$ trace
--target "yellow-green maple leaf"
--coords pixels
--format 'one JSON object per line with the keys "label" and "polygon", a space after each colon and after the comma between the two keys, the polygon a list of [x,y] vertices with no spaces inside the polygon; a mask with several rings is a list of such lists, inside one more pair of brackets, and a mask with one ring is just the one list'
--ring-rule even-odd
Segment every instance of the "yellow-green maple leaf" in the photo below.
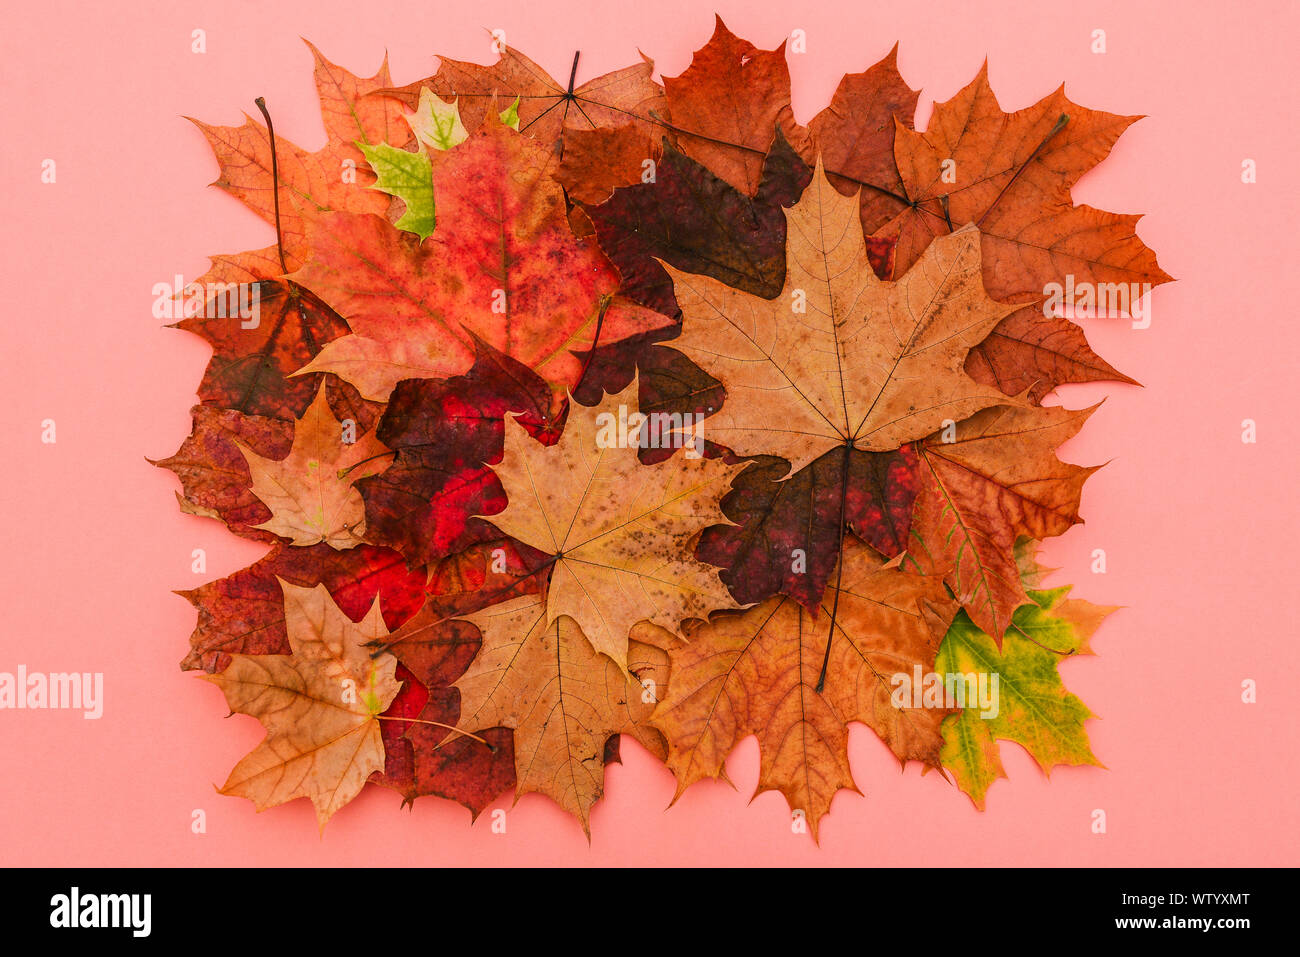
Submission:
{"label": "yellow-green maple leaf", "polygon": [[956,674],[998,676],[996,708],[988,708],[986,718],[979,705],[970,705],[944,721],[941,761],[978,808],[983,809],[988,788],[998,777],[1007,777],[999,756],[999,740],[1020,743],[1047,774],[1057,765],[1101,765],[1091,751],[1084,723],[1093,715],[1083,702],[1064,688],[1057,667],[1064,656],[1089,653],[1088,638],[1108,609],[1067,598],[1069,586],[1044,591],[1027,590],[1033,603],[1017,608],[999,651],[993,639],[974,625],[965,611],[958,614],[946,634],[935,663],[935,672],[941,675]]}

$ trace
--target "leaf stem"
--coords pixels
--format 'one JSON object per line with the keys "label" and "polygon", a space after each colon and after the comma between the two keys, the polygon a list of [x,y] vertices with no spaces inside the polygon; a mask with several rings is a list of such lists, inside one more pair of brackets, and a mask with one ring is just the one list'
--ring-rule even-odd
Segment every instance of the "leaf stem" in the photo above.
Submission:
{"label": "leaf stem", "polygon": [[420,723],[443,728],[451,732],[467,737],[484,744],[494,753],[498,750],[483,738],[474,734],[444,723],[425,719],[380,715],[376,715],[377,720],[402,721]]}
{"label": "leaf stem", "polygon": [[567,98],[573,98],[574,96],[576,73],[579,61],[580,51],[575,51],[566,93]]}
{"label": "leaf stem", "polygon": [[279,195],[278,161],[273,124],[264,98],[259,96],[254,101],[264,118],[267,126],[272,162],[273,194],[277,249],[278,254],[283,273],[288,273],[283,247],[281,217]]}
{"label": "leaf stem", "polygon": [[337,471],[337,478],[341,480],[345,478],[353,471],[363,465],[375,460],[391,455],[396,456],[400,450],[396,449],[391,449],[384,452],[378,453],[357,462],[347,468],[343,469]]}
{"label": "leaf stem", "polygon": [[815,690],[818,694],[823,691],[827,674],[831,646],[834,634],[839,601],[844,561],[843,550],[849,468],[852,449],[851,440],[846,440],[843,446],[844,453],[841,471],[840,484],[841,495],[838,525],[836,576],[828,636],[824,656]]}

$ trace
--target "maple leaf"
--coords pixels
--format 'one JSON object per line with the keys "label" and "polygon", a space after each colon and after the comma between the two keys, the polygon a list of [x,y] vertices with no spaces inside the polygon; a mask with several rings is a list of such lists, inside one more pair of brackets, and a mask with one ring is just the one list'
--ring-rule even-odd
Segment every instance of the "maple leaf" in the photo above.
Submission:
{"label": "maple leaf", "polygon": [[954,609],[939,578],[908,573],[893,564],[882,564],[863,543],[851,538],[845,544],[838,590],[825,596],[819,617],[785,596],[777,596],[743,612],[722,614],[688,629],[686,642],[668,648],[672,683],[650,722],[665,734],[669,747],[667,762],[677,779],[676,799],[697,779],[723,776],[725,758],[748,734],[758,736],[760,753],[758,792],[779,790],[793,811],[802,811],[814,838],[837,790],[858,791],[849,768],[846,724],[855,720],[871,727],[904,765],[910,759],[938,768],[945,710],[896,706],[891,700],[893,675],[930,669]]}
{"label": "maple leaf", "polygon": [[[1138,218],[1072,205],[1070,190],[1084,172],[1104,159],[1122,132],[1139,118],[1089,110],[1067,100],[1063,86],[1037,104],[1012,114],[1003,113],[988,82],[986,63],[973,81],[951,99],[936,104],[926,133],[901,128],[896,131],[895,155],[908,203],[884,229],[898,236],[897,268],[907,270],[935,236],[950,232],[947,223],[975,222],[982,231],[986,286],[994,297],[1041,296],[1043,281],[1073,273],[1078,281],[1162,283],[1170,279],[1156,264],[1154,255],[1133,233]],[[952,179],[943,177],[944,161],[951,160]]]}
{"label": "maple leaf", "polygon": [[292,421],[244,414],[207,405],[191,408],[192,430],[175,454],[163,459],[149,461],[176,474],[184,491],[176,495],[181,510],[190,514],[216,518],[237,535],[264,541],[275,541],[275,535],[256,527],[271,518],[271,511],[253,494],[251,477],[247,462],[237,443],[241,443],[267,458],[287,456],[292,442]]}
{"label": "maple leaf", "polygon": [[[608,201],[585,208],[595,227],[602,248],[621,273],[623,294],[666,315],[678,314],[671,281],[659,259],[685,271],[699,273],[767,299],[780,294],[786,271],[786,217],[781,207],[793,204],[808,184],[812,171],[779,133],[764,161],[759,189],[751,198],[666,143],[653,182],[615,189]],[[573,194],[579,193],[576,180],[566,179],[563,166],[558,175]]]}
{"label": "maple leaf", "polygon": [[398,198],[404,203],[405,211],[393,224],[395,228],[411,232],[424,241],[435,230],[436,221],[432,169],[428,156],[421,151],[409,151],[382,144],[372,146],[362,145],[361,149],[376,176],[376,182],[370,187]]}
{"label": "maple leaf", "polygon": [[933,243],[917,265],[897,282],[882,282],[873,274],[857,224],[857,205],[831,188],[819,164],[812,185],[789,211],[788,268],[783,291],[775,300],[761,300],[706,277],[688,275],[669,267],[683,314],[682,335],[669,343],[726,386],[729,401],[706,422],[710,438],[742,455],[776,454],[797,470],[838,445],[866,451],[889,451],[937,430],[943,421],[960,419],[990,405],[1009,401],[1001,392],[973,381],[962,369],[967,354],[1012,308],[990,300],[980,281],[979,231],[969,227]]}
{"label": "maple leaf", "polygon": [[648,117],[664,111],[663,90],[652,81],[653,62],[644,56],[641,63],[605,75],[575,87],[579,56],[575,54],[567,87],[555,82],[543,68],[513,48],[502,45],[497,63],[487,66],[441,57],[437,74],[386,93],[416,111],[426,88],[445,101],[457,100],[464,127],[472,134],[491,116],[498,103],[516,100],[517,129],[548,147],[562,143],[571,130],[589,130],[634,123],[649,132]]}
{"label": "maple leaf", "polygon": [[537,444],[513,418],[506,423],[504,459],[492,468],[506,493],[507,507],[489,521],[503,533],[550,556],[546,629],[560,616],[571,617],[593,648],[626,669],[628,633],[642,619],[677,634],[684,619],[703,618],[716,609],[737,607],[714,568],[693,558],[690,542],[705,526],[726,521],[718,505],[739,467],[714,459],[676,457],[668,462],[643,466],[638,459],[634,426],[630,445],[619,431],[636,409],[637,382],[621,393],[606,396],[598,407],[572,405],[563,434],[550,448]]}
{"label": "maple leaf", "polygon": [[914,502],[919,488],[917,453],[910,444],[892,452],[868,453],[846,448],[831,451],[788,477],[785,460],[761,455],[732,484],[732,490],[722,502],[723,513],[735,524],[710,527],[703,535],[696,553],[702,560],[722,567],[721,577],[737,601],[748,604],[783,593],[815,611],[838,560],[842,528],[846,527],[884,556],[895,557],[907,550]]}
{"label": "maple leaf", "polygon": [[[660,648],[625,636],[624,666],[597,651],[572,616],[553,614],[550,599],[531,594],[505,602],[467,616],[482,633],[482,648],[455,685],[462,697],[460,726],[469,730],[504,726],[514,730],[517,796],[532,792],[545,794],[580,820],[589,837],[589,810],[602,793],[606,743],[616,734],[629,732],[648,719],[654,707],[654,694],[643,695],[643,689],[661,689],[668,684],[667,654]],[[669,633],[656,628],[663,641],[671,640]]]}
{"label": "maple leaf", "polygon": [[370,774],[383,768],[384,755],[378,717],[400,690],[394,675],[397,660],[388,654],[372,658],[365,645],[387,635],[377,600],[361,623],[353,623],[338,608],[323,585],[307,589],[282,582],[288,639],[291,655],[231,655],[231,665],[220,673],[202,676],[221,688],[231,709],[259,718],[268,731],[262,743],[236,765],[220,792],[250,798],[259,811],[304,796],[313,802],[322,830],[331,816],[360,792]]}
{"label": "maple leaf", "polygon": [[499,462],[504,450],[505,416],[509,413],[544,445],[553,442],[563,423],[563,410],[553,408],[553,395],[544,380],[521,364],[476,339],[476,362],[465,375],[445,380],[405,380],[396,386],[377,430],[379,440],[395,452],[395,461],[384,473],[357,483],[366,508],[367,540],[399,549],[412,564],[428,562],[499,535],[489,524],[474,516],[489,516],[505,508],[505,494],[488,464]]}
{"label": "maple leaf", "polygon": [[245,447],[239,446],[249,466],[253,493],[272,511],[272,518],[257,527],[291,540],[294,545],[311,545],[323,542],[335,548],[350,548],[360,544],[365,532],[363,499],[353,485],[359,479],[380,473],[389,463],[378,461],[388,450],[370,433],[350,443],[345,440],[343,427],[330,410],[323,385],[314,400],[295,427],[292,446],[287,456],[277,460],[265,458]]}
{"label": "maple leaf", "polygon": [[794,121],[791,105],[790,75],[785,60],[785,44],[772,51],[762,50],[730,33],[720,17],[715,17],[715,31],[706,45],[695,53],[690,66],[678,77],[664,79],[664,88],[672,129],[682,150],[742,192],[754,196],[761,183],[763,162],[772,145],[774,130],[778,129],[800,154],[809,152],[809,134]]}
{"label": "maple leaf", "polygon": [[814,118],[808,127],[827,169],[829,182],[844,195],[860,195],[860,215],[865,233],[869,235],[884,224],[898,209],[894,202],[904,189],[894,158],[895,126],[910,129],[920,93],[908,87],[897,70],[897,44],[884,59],[862,72],[845,75],[838,85],[829,105]]}
{"label": "maple leaf", "polygon": [[605,343],[668,324],[668,317],[614,298],[619,277],[590,238],[576,239],[570,228],[561,189],[548,175],[555,158],[540,146],[494,121],[446,155],[433,176],[439,199],[439,225],[427,243],[420,243],[376,215],[331,214],[322,218],[322,232],[314,234],[314,258],[293,278],[311,289],[343,315],[354,333],[328,344],[300,373],[333,371],[354,384],[367,399],[385,400],[400,379],[449,377],[465,372],[473,362],[473,335],[532,368],[557,387],[576,385],[583,366],[572,350],[588,347],[598,332]]}
{"label": "maple leaf", "polygon": [[[386,59],[375,76],[364,80],[329,62],[309,43],[315,62],[315,75],[328,142],[321,150],[311,154],[280,137],[275,138],[278,161],[278,189],[273,184],[271,140],[266,129],[246,116],[242,127],[213,126],[191,119],[207,138],[222,171],[215,185],[231,194],[280,231],[285,257],[296,264],[308,260],[311,248],[307,233],[309,224],[328,211],[383,214],[389,203],[384,196],[360,187],[371,185],[356,141],[404,146],[410,136],[398,104],[386,98],[367,95],[392,86]],[[272,278],[287,270],[274,268],[274,259],[260,262],[273,270],[256,278]],[[355,183],[341,175],[347,161],[358,171]],[[276,195],[280,199],[277,224]]]}
{"label": "maple leaf", "polygon": [[197,391],[203,403],[250,414],[290,420],[300,417],[320,388],[324,376],[290,377],[312,359],[325,343],[348,334],[348,326],[341,317],[308,291],[290,282],[258,281],[248,295],[258,302],[257,323],[244,322],[220,309],[206,308],[199,314],[180,319],[174,326],[199,336],[213,346],[213,354]]}
{"label": "maple leaf", "polygon": [[[973,81],[951,99],[936,104],[927,130],[920,134],[897,124],[894,151],[902,186],[898,196],[879,195],[872,208],[878,214],[864,224],[870,229],[892,205],[893,218],[879,225],[874,235],[896,240],[896,270],[907,270],[934,237],[951,232],[954,223],[975,222],[981,231],[985,286],[995,298],[1022,302],[1041,299],[1045,284],[1073,275],[1076,282],[1157,285],[1171,280],[1134,231],[1140,216],[1115,214],[1073,203],[1069,191],[1082,174],[1105,158],[1121,133],[1138,118],[1085,109],[1067,100],[1063,87],[1032,106],[1012,114],[1002,113],[988,81],[986,63]],[[1095,356],[1079,328],[1063,319],[1044,321],[1038,306],[1005,321],[987,345],[976,348],[969,371],[982,382],[1001,385],[1014,394],[1033,384],[1035,400],[1060,383],[1113,379],[1131,382]]]}
{"label": "maple leaf", "polygon": [[920,485],[911,531],[914,541],[907,554],[925,573],[942,574],[976,625],[1000,642],[1016,608],[1028,602],[1014,548],[1021,537],[1037,540],[1062,534],[1079,521],[1078,510],[1083,482],[1097,469],[1066,464],[1055,457],[1054,449],[1076,434],[1096,407],[1072,412],[1058,407],[990,408],[955,426],[950,435],[936,434],[918,445]]}
{"label": "maple leaf", "polygon": [[407,121],[419,143],[433,150],[446,151],[467,139],[469,135],[461,119],[457,99],[448,102],[437,96],[428,87],[420,88],[418,101],[413,112],[406,115]]}
{"label": "maple leaf", "polygon": [[646,181],[645,174],[653,169],[652,182],[659,176],[658,166],[663,150],[662,142],[630,122],[616,127],[566,131],[564,156],[554,175],[565,188],[570,199],[586,205],[596,205],[609,199],[615,189]]}
{"label": "maple leaf", "polygon": [[408,804],[420,796],[432,795],[460,802],[476,817],[495,799],[515,785],[515,755],[511,730],[500,727],[480,727],[475,736],[446,734],[458,722],[461,712],[460,692],[453,686],[480,649],[480,634],[470,623],[453,618],[520,595],[535,594],[540,586],[535,570],[536,558],[508,540],[499,539],[447,557],[431,568],[427,602],[418,613],[386,638],[380,648],[396,656],[409,683],[385,716],[391,719],[410,718],[414,721],[387,720],[382,729],[387,759],[384,771],[375,782],[397,790]]}
{"label": "maple leaf", "polygon": [[934,664],[937,673],[998,675],[996,714],[970,704],[944,721],[942,761],[978,809],[984,809],[986,792],[994,780],[1007,776],[1000,760],[998,740],[1009,740],[1021,744],[1047,774],[1058,765],[1101,765],[1090,749],[1084,723],[1093,714],[1077,697],[1066,691],[1057,672],[1061,657],[1088,652],[1087,641],[1093,629],[1112,609],[1066,598],[1070,586],[1047,590],[1026,589],[1031,602],[1016,609],[1011,628],[999,646],[963,612],[954,619]]}
{"label": "maple leaf", "polygon": [[191,590],[176,592],[197,608],[198,620],[190,640],[191,650],[181,664],[183,670],[201,669],[213,674],[230,666],[231,655],[290,654],[281,581],[304,589],[324,585],[342,612],[355,622],[362,618],[378,598],[386,626],[395,630],[424,605],[428,568],[408,570],[402,556],[393,550],[364,545],[340,552],[327,546],[297,547],[280,544],[253,565]]}

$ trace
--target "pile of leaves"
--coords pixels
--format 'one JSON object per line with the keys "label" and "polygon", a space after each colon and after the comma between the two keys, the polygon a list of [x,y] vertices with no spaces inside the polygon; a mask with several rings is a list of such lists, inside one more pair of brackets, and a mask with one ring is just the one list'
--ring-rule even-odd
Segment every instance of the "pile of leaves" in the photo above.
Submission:
{"label": "pile of leaves", "polygon": [[[1077,107],[1060,90],[1016,114],[1001,111],[983,71],[915,131],[916,97],[888,58],[844,80],[807,128],[794,121],[785,49],[759,50],[719,22],[684,74],[655,83],[649,59],[577,86],[578,58],[566,85],[511,48],[489,67],[444,58],[434,76],[397,88],[384,68],[363,80],[314,53],[327,144],[311,153],[273,135],[270,116],[234,128],[198,124],[220,162],[219,186],[277,227],[274,247],[215,258],[199,284],[251,283],[262,305],[256,325],[204,307],[176,324],[212,344],[189,437],[163,465],[181,479],[180,507],[271,547],[253,566],[183,594],[199,612],[183,668],[206,671],[234,710],[260,718],[268,734],[221,788],[265,807],[308,796],[322,825],[368,783],[460,802],[476,815],[506,791],[544,793],[586,825],[623,735],[668,764],[681,792],[699,778],[724,778],[727,754],[750,734],[761,747],[759,790],[780,790],[814,835],[837,790],[859,790],[848,765],[847,725],[862,722],[899,758],[944,773],[982,807],[1005,739],[1023,745],[1041,766],[1096,764],[1083,725],[1090,711],[1061,684],[1059,662],[1082,653],[1107,610],[1042,586],[1035,545],[1076,525],[1085,469],[1055,455],[1092,413],[1040,404],[1061,383],[1128,379],[1091,351],[1080,326],[1042,310],[1045,282],[1160,283],[1168,280],[1128,217],[1073,203],[1069,190],[1135,119]],[[898,675],[997,674],[1001,699],[996,718],[941,694],[897,695]]]}

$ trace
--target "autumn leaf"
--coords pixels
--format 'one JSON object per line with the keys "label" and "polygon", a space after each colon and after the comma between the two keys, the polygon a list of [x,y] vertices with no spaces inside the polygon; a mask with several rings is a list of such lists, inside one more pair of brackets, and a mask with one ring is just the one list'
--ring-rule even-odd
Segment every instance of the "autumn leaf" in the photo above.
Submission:
{"label": "autumn leaf", "polygon": [[587,130],[571,130],[566,132],[566,148],[561,162],[554,175],[564,187],[572,200],[589,205],[600,204],[610,197],[615,189],[646,181],[646,173],[653,173],[650,183],[659,177],[658,167],[663,147],[660,139],[649,135],[631,122],[616,127]]}
{"label": "autumn leaf", "polygon": [[695,52],[690,67],[678,77],[664,79],[664,89],[673,132],[681,149],[743,193],[754,196],[762,178],[763,161],[773,143],[775,129],[801,154],[809,153],[809,133],[793,120],[789,71],[785,61],[785,44],[772,51],[762,50],[730,33],[720,17],[715,18],[715,33],[704,47]]}
{"label": "autumn leaf", "polygon": [[174,454],[150,463],[175,473],[183,489],[175,495],[182,512],[219,519],[236,535],[269,542],[276,540],[274,535],[257,527],[271,518],[271,510],[254,495],[247,461],[239,448],[240,443],[267,458],[281,458],[288,454],[292,441],[292,422],[263,416],[247,415],[206,405],[191,408],[192,430]]}
{"label": "autumn leaf", "polygon": [[361,543],[365,532],[364,503],[354,485],[358,479],[375,475],[387,467],[386,448],[370,433],[348,442],[342,424],[331,414],[323,386],[295,428],[292,446],[287,456],[278,460],[263,457],[244,446],[239,447],[249,465],[253,493],[272,511],[272,518],[257,527],[291,540],[294,545],[311,545],[323,542],[335,548],[351,548]]}
{"label": "autumn leaf", "polygon": [[913,506],[919,487],[917,454],[910,444],[892,452],[863,452],[842,447],[827,453],[791,475],[783,459],[762,455],[732,483],[732,490],[722,502],[723,513],[735,524],[710,527],[703,535],[696,553],[702,560],[722,567],[721,577],[737,601],[747,605],[780,594],[794,598],[810,610],[816,609],[838,561],[842,530],[845,526],[885,557],[897,557],[909,547]]}
{"label": "autumn leaf", "polygon": [[400,550],[413,565],[427,563],[499,535],[487,522],[475,516],[491,516],[506,507],[505,494],[489,465],[499,462],[504,451],[505,417],[510,413],[542,444],[552,444],[564,422],[564,409],[554,407],[553,395],[545,381],[518,362],[476,340],[476,362],[465,375],[445,380],[419,379],[402,381],[394,390],[377,430],[378,440],[396,453],[394,463],[379,476],[361,480],[357,486],[366,505],[367,540]]}
{"label": "autumn leaf", "polygon": [[332,815],[357,795],[372,772],[383,768],[384,755],[378,718],[400,690],[394,675],[397,660],[385,654],[373,659],[364,646],[387,635],[377,600],[361,623],[353,623],[338,608],[323,585],[308,589],[282,582],[290,655],[232,655],[231,665],[220,673],[202,676],[221,688],[231,709],[260,719],[268,731],[265,740],[235,766],[220,793],[248,797],[259,811],[301,797],[311,798],[322,830]]}
{"label": "autumn leaf", "polygon": [[424,241],[434,231],[436,220],[432,170],[428,156],[421,151],[409,151],[382,144],[372,146],[360,145],[361,150],[376,176],[376,182],[370,187],[402,200],[405,208],[402,216],[393,223],[395,228],[411,232]]}
{"label": "autumn leaf", "polygon": [[350,332],[343,319],[308,291],[293,283],[265,281],[255,283],[247,295],[258,304],[255,319],[246,320],[213,307],[182,319],[173,326],[200,336],[213,347],[213,353],[198,389],[199,399],[206,404],[250,414],[290,420],[300,417],[319,390],[324,376],[290,377],[314,358],[325,344]]}
{"label": "autumn leaf", "polygon": [[[1044,281],[1073,273],[1077,281],[1159,283],[1170,279],[1158,266],[1153,253],[1133,234],[1138,217],[1114,214],[1071,203],[1070,190],[1082,175],[1105,158],[1122,132],[1139,118],[1089,110],[1067,100],[1062,87],[1033,106],[1011,114],[1003,113],[988,82],[986,64],[974,80],[951,99],[937,104],[925,133],[901,128],[896,132],[895,155],[909,205],[900,209],[894,221],[883,228],[898,236],[897,268],[910,268],[934,237],[948,233],[947,223],[975,222],[981,230],[986,287],[995,298],[1040,297]],[[945,161],[953,173],[945,180]],[[946,215],[940,201],[945,196],[948,208]]]}
{"label": "autumn leaf", "polygon": [[815,840],[819,824],[839,789],[858,791],[849,767],[846,724],[854,720],[870,726],[903,764],[912,759],[938,768],[942,741],[939,729],[947,710],[896,706],[891,700],[894,674],[912,675],[915,666],[929,672],[953,610],[940,579],[908,573],[893,564],[882,564],[865,545],[851,538],[845,544],[839,590],[824,597],[819,616],[781,595],[740,613],[726,613],[688,629],[686,642],[669,648],[672,683],[650,721],[669,741],[668,765],[678,780],[675,800],[697,779],[723,776],[725,758],[744,737],[758,736],[760,755],[758,793],[774,789],[784,794],[792,811],[802,812]]}
{"label": "autumn leaf", "polygon": [[644,620],[677,634],[683,621],[736,605],[713,567],[694,559],[690,543],[705,526],[726,521],[718,505],[738,467],[715,459],[687,458],[683,452],[667,462],[643,466],[637,456],[638,429],[619,426],[636,412],[637,382],[621,393],[607,396],[598,407],[572,405],[563,434],[552,447],[541,446],[513,418],[506,423],[504,458],[492,468],[506,493],[507,507],[489,521],[503,533],[550,556],[546,629],[560,616],[570,616],[594,649],[626,669],[628,635],[633,625]]}
{"label": "autumn leaf", "polygon": [[1045,316],[1037,305],[1019,309],[998,324],[985,340],[971,349],[964,368],[975,381],[995,386],[1008,395],[1026,394],[1031,401],[1038,402],[1058,385],[1071,382],[1116,381],[1137,384],[1135,380],[1119,371],[1095,353],[1089,345],[1083,331],[1078,325],[1063,318]]}
{"label": "autumn leaf", "polygon": [[181,664],[183,670],[203,669],[211,674],[228,668],[232,655],[290,654],[281,581],[302,588],[326,587],[333,601],[348,618],[358,622],[378,599],[386,627],[396,629],[425,604],[428,568],[408,570],[402,556],[392,550],[363,545],[340,552],[325,545],[297,547],[280,544],[259,561],[226,577],[178,594],[196,608],[199,618],[190,639],[191,650]]}
{"label": "autumn leaf", "polygon": [[[547,795],[568,812],[577,816],[589,836],[589,810],[603,792],[605,746],[611,736],[632,731],[649,717],[656,701],[653,691],[668,686],[667,656],[661,648],[624,637],[626,669],[595,649],[572,616],[553,614],[552,597],[530,595],[504,602],[468,616],[482,634],[482,648],[455,685],[462,697],[460,727],[470,730],[502,726],[514,729],[517,795],[534,792]],[[657,628],[662,641],[671,641],[669,633]]]}
{"label": "autumn leaf", "polygon": [[1017,609],[1001,648],[963,612],[954,619],[936,659],[934,671],[944,674],[983,674],[997,677],[996,712],[968,703],[960,712],[947,718],[943,727],[943,766],[954,773],[958,786],[968,794],[977,808],[983,809],[988,788],[998,777],[1007,777],[999,756],[999,739],[1020,743],[1047,774],[1058,765],[1101,765],[1091,751],[1083,724],[1093,715],[1079,699],[1065,690],[1057,670],[1062,657],[1086,652],[1087,638],[1109,609],[1066,598],[1070,587],[1042,591],[1027,589],[1030,602]]}
{"label": "autumn leaf", "polygon": [[1016,608],[1028,602],[1014,550],[1020,537],[1038,540],[1062,534],[1079,521],[1078,510],[1083,482],[1097,469],[1071,465],[1057,460],[1054,450],[1077,433],[1096,407],[1080,411],[1051,408],[998,407],[985,410],[965,422],[955,424],[947,436],[940,432],[919,444],[920,486],[912,527],[913,544],[907,554],[924,572],[942,575],[976,625],[1000,642]]}
{"label": "autumn leaf", "polygon": [[[811,179],[811,170],[778,132],[770,152],[765,157],[757,195],[749,197],[670,145],[665,145],[654,181],[616,189],[606,203],[586,207],[602,248],[622,274],[624,295],[667,315],[678,314],[671,281],[659,260],[685,271],[699,273],[766,299],[780,294],[786,271],[786,217],[782,209],[796,201]],[[565,166],[557,174],[574,195],[580,192],[577,181],[565,179]]]}
{"label": "autumn leaf", "polygon": [[540,586],[536,556],[502,538],[445,558],[430,569],[428,600],[418,613],[386,638],[378,649],[395,655],[409,681],[386,715],[382,730],[388,763],[375,782],[398,791],[406,803],[430,794],[465,805],[476,818],[497,797],[515,786],[515,755],[512,732],[506,727],[479,727],[474,735],[447,735],[461,717],[461,694],[454,686],[479,651],[482,639],[472,624],[456,618],[521,595],[536,594]]}
{"label": "autumn leaf", "polygon": [[812,120],[809,130],[821,154],[831,185],[845,195],[860,197],[860,216],[867,235],[884,225],[897,209],[896,200],[905,194],[894,158],[895,126],[911,129],[919,93],[909,87],[897,71],[897,44],[884,59],[862,72],[845,75],[840,81],[829,105]]}
{"label": "autumn leaf", "polygon": [[[1082,175],[1105,158],[1122,132],[1139,118],[1085,109],[1067,99],[1063,87],[1034,105],[1012,114],[1003,113],[988,82],[986,64],[974,80],[950,100],[937,104],[924,134],[897,126],[894,151],[903,186],[899,197],[881,197],[873,207],[879,212],[893,205],[893,218],[877,227],[874,235],[896,240],[896,271],[908,270],[935,237],[949,233],[955,224],[974,222],[981,231],[985,286],[994,298],[1022,302],[1040,300],[1047,284],[1072,275],[1078,283],[1157,285],[1171,280],[1134,231],[1140,216],[1115,214],[1073,203],[1070,190]],[[1002,385],[1012,395],[1032,385],[1035,400],[1061,383],[1113,379],[1131,381],[1097,358],[1078,327],[1064,319],[1045,320],[1036,304],[1004,322],[986,346],[976,348],[968,371],[982,382]]]}
{"label": "autumn leaf", "polygon": [[446,101],[457,100],[464,127],[473,135],[490,115],[517,100],[517,129],[550,149],[563,141],[571,130],[591,130],[627,124],[630,120],[648,133],[650,116],[664,112],[663,90],[652,81],[653,62],[643,57],[640,63],[575,86],[579,57],[575,55],[567,85],[560,85],[540,66],[512,47],[501,46],[498,62],[487,66],[441,57],[436,75],[386,93],[415,111],[426,89]]}
{"label": "autumn leaf", "polygon": [[[298,264],[307,260],[311,252],[307,226],[328,211],[383,214],[389,204],[386,197],[362,187],[369,185],[364,158],[355,142],[384,143],[401,148],[411,137],[398,104],[387,98],[367,95],[392,86],[386,61],[375,76],[364,80],[329,62],[309,43],[316,62],[315,75],[328,141],[325,147],[311,154],[280,137],[275,137],[279,166],[280,228],[286,257]],[[215,185],[237,198],[267,222],[276,225],[270,138],[265,128],[246,116],[242,127],[213,126],[192,119],[210,143],[222,171]],[[348,161],[358,173],[353,181],[342,175]],[[284,270],[275,270],[257,279],[276,278]]]}
{"label": "autumn leaf", "polygon": [[582,366],[574,351],[590,347],[598,328],[604,343],[668,324],[667,317],[615,298],[619,277],[590,239],[577,239],[570,229],[561,189],[548,175],[554,160],[542,147],[494,121],[448,154],[434,174],[440,225],[424,244],[377,216],[332,215],[321,218],[323,231],[314,239],[315,257],[294,276],[342,314],[354,333],[328,344],[300,373],[334,372],[355,385],[364,397],[383,401],[401,379],[450,377],[466,372],[472,364],[474,335],[528,366],[560,389],[577,384]]}
{"label": "autumn leaf", "polygon": [[469,135],[461,119],[457,99],[448,102],[437,96],[428,87],[420,88],[418,101],[413,112],[406,115],[406,119],[419,143],[428,148],[439,151],[446,151],[467,139]]}
{"label": "autumn leaf", "polygon": [[819,166],[812,185],[789,212],[788,268],[783,292],[774,300],[761,300],[708,278],[689,275],[669,267],[683,314],[682,336],[669,343],[723,383],[729,397],[725,406],[706,421],[709,437],[742,455],[779,454],[796,471],[838,445],[865,451],[889,451],[937,430],[944,420],[960,419],[990,405],[1008,401],[1001,392],[976,383],[961,369],[967,354],[1011,309],[988,298],[980,281],[979,233],[972,227],[936,241],[908,274],[894,284],[878,281],[871,268],[856,220],[857,204],[832,190]]}

